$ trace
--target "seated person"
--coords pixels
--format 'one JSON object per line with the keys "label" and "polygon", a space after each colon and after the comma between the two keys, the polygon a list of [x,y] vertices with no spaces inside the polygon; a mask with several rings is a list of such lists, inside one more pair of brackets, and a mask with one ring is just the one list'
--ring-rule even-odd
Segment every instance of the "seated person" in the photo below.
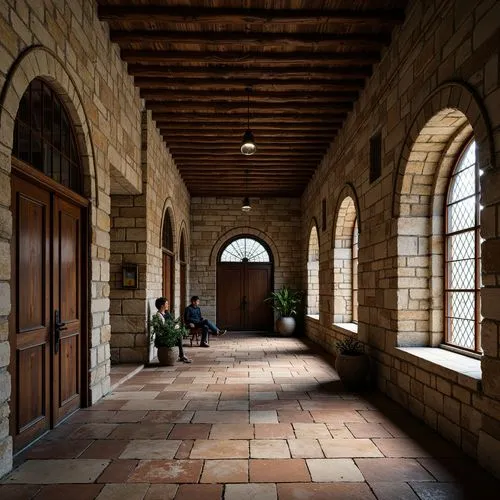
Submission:
{"label": "seated person", "polygon": [[[164,297],[156,298],[155,305],[158,310],[156,314],[163,322],[167,318],[174,319],[169,310],[169,304],[168,300]],[[180,338],[177,344],[179,351],[179,356],[178,361],[181,361],[185,363],[191,363],[191,360],[187,357],[184,354],[182,342],[182,338]]]}
{"label": "seated person", "polygon": [[208,332],[210,331],[217,335],[224,335],[227,330],[221,330],[215,325],[208,320],[202,317],[201,309],[199,308],[200,300],[198,296],[193,296],[191,299],[191,305],[185,308],[184,317],[185,324],[190,328],[202,328],[202,336],[200,344],[201,347],[209,347],[208,340]]}

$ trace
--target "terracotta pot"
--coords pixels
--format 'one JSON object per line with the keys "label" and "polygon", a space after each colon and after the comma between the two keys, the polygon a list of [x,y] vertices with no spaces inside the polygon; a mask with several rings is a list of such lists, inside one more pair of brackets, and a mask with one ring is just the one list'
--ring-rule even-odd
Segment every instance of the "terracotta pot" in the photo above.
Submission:
{"label": "terracotta pot", "polygon": [[356,355],[338,354],[335,363],[335,368],[344,386],[350,390],[362,389],[366,384],[370,366],[369,358],[367,354],[363,353],[360,353]]}
{"label": "terracotta pot", "polygon": [[163,366],[173,366],[175,363],[176,359],[176,355],[173,348],[167,347],[159,347],[158,350],[157,357],[158,355],[159,364]]}
{"label": "terracotta pot", "polygon": [[295,329],[296,323],[294,317],[280,317],[276,322],[276,329],[278,333],[282,336],[291,336]]}

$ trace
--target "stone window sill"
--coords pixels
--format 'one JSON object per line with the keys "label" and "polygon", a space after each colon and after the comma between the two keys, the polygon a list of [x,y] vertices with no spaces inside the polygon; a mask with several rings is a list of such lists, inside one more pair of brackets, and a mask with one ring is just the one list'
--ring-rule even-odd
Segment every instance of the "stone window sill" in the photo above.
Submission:
{"label": "stone window sill", "polygon": [[333,327],[337,330],[346,335],[350,335],[354,333],[357,334],[358,332],[358,325],[359,324],[350,322],[351,323],[333,323]]}
{"label": "stone window sill", "polygon": [[319,321],[319,314],[308,314],[305,316],[309,319],[311,319]]}
{"label": "stone window sill", "polygon": [[417,365],[422,369],[446,378],[469,388],[475,391],[479,390],[482,376],[481,367],[481,361],[458,353],[439,348],[425,347],[398,347],[396,350],[404,360]]}

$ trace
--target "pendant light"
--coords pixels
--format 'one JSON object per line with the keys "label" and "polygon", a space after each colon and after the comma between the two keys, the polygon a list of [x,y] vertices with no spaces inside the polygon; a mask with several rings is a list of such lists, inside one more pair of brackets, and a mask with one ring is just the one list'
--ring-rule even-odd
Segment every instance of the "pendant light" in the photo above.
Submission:
{"label": "pendant light", "polygon": [[[245,196],[243,200],[243,203],[241,209],[244,212],[249,212],[251,209],[250,201],[248,196]],[[247,194],[248,192],[248,177],[249,171],[248,169],[245,171],[246,175],[246,186],[245,190]]]}
{"label": "pendant light", "polygon": [[244,134],[240,148],[241,153],[248,156],[252,155],[256,152],[257,148],[255,142],[254,137],[250,129],[249,122],[249,98],[251,89],[248,87],[246,88],[247,94],[247,129]]}

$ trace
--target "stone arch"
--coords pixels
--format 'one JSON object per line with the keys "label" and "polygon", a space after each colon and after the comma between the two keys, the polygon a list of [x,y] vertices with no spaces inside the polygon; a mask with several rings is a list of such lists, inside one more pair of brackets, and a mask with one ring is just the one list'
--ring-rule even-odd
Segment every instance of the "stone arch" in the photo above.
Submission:
{"label": "stone arch", "polygon": [[317,220],[313,217],[309,226],[309,234],[307,250],[307,314],[311,316],[319,316],[319,300],[320,292],[319,269],[320,264],[319,259],[320,252],[319,235]]}
{"label": "stone arch", "polygon": [[332,239],[333,257],[333,323],[352,323],[355,316],[353,309],[357,303],[353,298],[353,233],[357,221],[358,234],[361,230],[359,203],[354,187],[351,184],[347,184],[340,193],[335,213]]}
{"label": "stone arch", "polygon": [[178,255],[178,251],[179,239],[177,235],[180,234],[177,230],[173,204],[172,200],[169,196],[165,201],[162,210],[162,216],[160,233],[159,238],[159,248],[162,248],[163,235],[163,231],[167,213],[170,218],[172,229],[172,235],[173,243],[172,248],[173,246],[174,255]]}
{"label": "stone arch", "polygon": [[278,250],[273,240],[265,233],[255,228],[244,226],[240,226],[230,230],[220,236],[213,246],[209,258],[209,266],[216,266],[218,256],[222,247],[229,240],[241,235],[247,235],[254,236],[266,243],[271,251],[275,268],[280,265],[279,254]]}
{"label": "stone arch", "polygon": [[185,262],[189,262],[189,242],[188,237],[187,226],[184,220],[182,220],[180,224],[179,235],[179,244],[178,242],[179,247],[178,252],[179,258],[180,260],[180,247],[182,238],[184,242]]}
{"label": "stone arch", "polygon": [[11,154],[13,143],[14,124],[21,99],[32,80],[39,78],[43,79],[52,87],[66,107],[74,129],[83,171],[84,185],[84,193],[90,200],[94,206],[98,206],[99,202],[94,150],[91,138],[89,122],[85,113],[83,101],[74,81],[58,57],[50,50],[42,46],[33,46],[24,51],[15,62],[10,70],[0,96],[0,142],[6,149],[8,154]]}
{"label": "stone arch", "polygon": [[[471,125],[477,145],[477,159],[480,169],[485,171],[495,167],[495,147],[490,122],[486,110],[479,97],[473,88],[462,82],[454,81],[444,83],[435,90],[417,112],[410,128],[407,134],[399,157],[394,179],[392,210],[393,217],[398,217],[404,202],[401,198],[408,194],[408,187],[405,182],[411,152],[424,127],[441,112],[450,111],[457,111],[465,117],[465,121]],[[447,139],[438,152],[442,153],[450,139],[457,131],[459,127],[451,125],[445,125],[445,135]]]}
{"label": "stone arch", "polygon": [[438,88],[420,109],[407,136],[399,160],[394,186],[392,211],[396,221],[397,252],[398,256],[396,317],[397,321],[397,346],[437,346],[443,341],[444,329],[444,249],[445,203],[450,175],[464,146],[474,137],[479,168],[485,170],[492,168],[494,164],[491,133],[487,116],[478,98],[468,86],[454,81]]}

